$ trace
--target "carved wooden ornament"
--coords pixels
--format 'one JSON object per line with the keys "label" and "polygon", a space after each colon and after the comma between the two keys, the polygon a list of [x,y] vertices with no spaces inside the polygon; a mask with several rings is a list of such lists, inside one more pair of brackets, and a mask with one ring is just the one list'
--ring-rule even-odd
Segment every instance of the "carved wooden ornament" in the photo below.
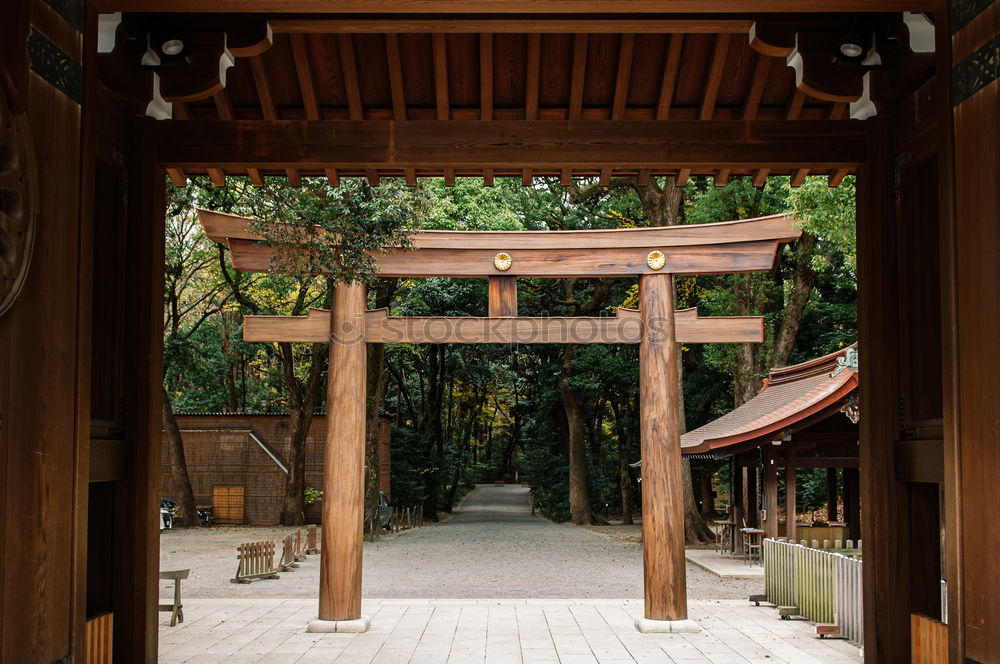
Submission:
{"label": "carved wooden ornament", "polygon": [[0,72],[0,317],[12,306],[21,290],[29,269],[36,228],[37,204],[37,164],[27,116],[6,70]]}

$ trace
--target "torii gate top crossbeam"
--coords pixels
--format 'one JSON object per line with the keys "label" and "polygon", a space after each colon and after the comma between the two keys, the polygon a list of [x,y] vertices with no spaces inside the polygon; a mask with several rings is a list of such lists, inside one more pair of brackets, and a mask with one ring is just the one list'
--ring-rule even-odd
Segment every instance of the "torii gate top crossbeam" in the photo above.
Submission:
{"label": "torii gate top crossbeam", "polygon": [[[799,238],[794,219],[780,214],[748,220],[685,226],[577,231],[515,231],[493,232],[457,231],[423,231],[410,235],[412,250],[374,255],[381,275],[407,277],[488,277],[493,276],[584,277],[640,275],[659,271],[675,274],[705,274],[762,271],[772,267],[779,244]],[[253,231],[253,219],[203,210],[198,211],[207,236],[228,244],[236,269],[249,272],[281,271],[274,261],[277,252]],[[651,259],[656,251],[663,259],[658,263]]]}

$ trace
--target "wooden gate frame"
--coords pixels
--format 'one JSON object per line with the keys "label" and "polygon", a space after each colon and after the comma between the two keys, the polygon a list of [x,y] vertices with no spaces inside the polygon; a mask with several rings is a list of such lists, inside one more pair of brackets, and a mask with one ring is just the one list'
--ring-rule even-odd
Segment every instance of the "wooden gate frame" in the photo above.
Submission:
{"label": "wooden gate frame", "polygon": [[[330,342],[320,591],[319,622],[337,623],[366,620],[361,616],[362,541],[365,431],[366,343],[639,343],[645,617],[637,625],[641,631],[686,631],[698,629],[687,617],[680,434],[680,390],[676,343],[763,341],[762,317],[699,318],[693,309],[675,312],[672,275],[758,272],[771,269],[781,244],[800,237],[794,220],[782,214],[741,221],[657,228],[576,231],[427,231],[410,235],[412,250],[373,255],[381,275],[408,277],[485,277],[489,279],[489,317],[390,317],[385,310],[367,311],[365,286],[355,283],[336,287],[330,311],[314,309],[306,317],[246,316],[243,335],[247,341]],[[517,316],[517,277],[602,277],[639,276],[639,311],[620,309],[616,317],[529,318]],[[198,212],[207,236],[228,245],[235,269],[248,272],[277,272],[276,250],[253,231],[253,219],[204,210]]]}

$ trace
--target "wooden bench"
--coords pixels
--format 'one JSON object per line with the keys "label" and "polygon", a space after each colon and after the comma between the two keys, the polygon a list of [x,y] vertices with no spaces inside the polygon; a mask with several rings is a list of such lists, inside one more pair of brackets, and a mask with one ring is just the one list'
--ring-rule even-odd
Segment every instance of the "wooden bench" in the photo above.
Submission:
{"label": "wooden bench", "polygon": [[253,579],[275,579],[279,578],[277,571],[274,567],[274,560],[275,546],[273,542],[261,541],[240,544],[237,552],[238,568],[235,576],[230,583],[248,583]]}
{"label": "wooden bench", "polygon": [[170,626],[173,627],[179,622],[183,623],[184,621],[181,597],[181,580],[188,578],[190,569],[182,569],[184,570],[162,571],[158,574],[161,580],[174,580],[174,598],[172,604],[160,604],[157,609],[161,612],[167,611],[171,612],[171,617]]}

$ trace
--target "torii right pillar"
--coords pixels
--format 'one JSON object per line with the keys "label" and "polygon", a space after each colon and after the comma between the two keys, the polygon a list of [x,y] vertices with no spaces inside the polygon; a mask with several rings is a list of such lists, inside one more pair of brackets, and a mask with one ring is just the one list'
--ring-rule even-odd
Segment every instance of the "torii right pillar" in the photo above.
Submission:
{"label": "torii right pillar", "polygon": [[639,348],[642,512],[644,575],[644,618],[636,622],[641,632],[694,632],[700,628],[687,617],[683,486],[680,445],[682,396],[679,384],[678,358],[675,331],[672,274],[642,274],[639,279],[639,296],[643,333]]}

